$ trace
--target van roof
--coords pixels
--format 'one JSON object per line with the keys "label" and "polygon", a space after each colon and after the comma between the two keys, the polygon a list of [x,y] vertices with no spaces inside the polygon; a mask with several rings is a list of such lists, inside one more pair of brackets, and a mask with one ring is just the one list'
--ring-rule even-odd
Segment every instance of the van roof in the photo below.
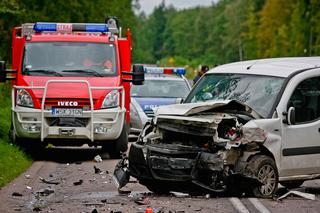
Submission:
{"label": "van roof", "polygon": [[320,66],[320,57],[290,57],[286,58],[273,58],[253,60],[238,62],[222,65],[214,68],[208,71],[208,73],[230,73],[245,74],[264,75],[280,77],[287,77],[296,72],[301,70],[315,68]]}

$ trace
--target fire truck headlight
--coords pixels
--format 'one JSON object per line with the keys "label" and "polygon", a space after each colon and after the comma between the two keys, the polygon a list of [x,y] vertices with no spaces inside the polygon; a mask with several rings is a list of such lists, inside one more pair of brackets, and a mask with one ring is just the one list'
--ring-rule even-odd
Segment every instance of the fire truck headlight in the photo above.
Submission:
{"label": "fire truck headlight", "polygon": [[17,92],[16,97],[16,101],[17,105],[25,107],[34,107],[34,105],[31,95],[24,89],[18,89]]}
{"label": "fire truck headlight", "polygon": [[102,104],[102,107],[100,107],[104,109],[107,108],[117,107],[119,104],[119,91],[115,90],[112,91],[108,94],[106,96]]}

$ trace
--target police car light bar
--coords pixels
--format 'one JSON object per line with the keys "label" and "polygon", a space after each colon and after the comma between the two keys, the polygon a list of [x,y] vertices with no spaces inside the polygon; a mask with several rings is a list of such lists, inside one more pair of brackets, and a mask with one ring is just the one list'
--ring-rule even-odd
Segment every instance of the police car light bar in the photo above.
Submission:
{"label": "police car light bar", "polygon": [[186,71],[186,69],[181,67],[179,68],[160,67],[144,67],[144,72],[147,74],[170,74],[185,75]]}
{"label": "police car light bar", "polygon": [[71,23],[60,23],[42,22],[38,22],[34,24],[33,29],[34,31],[39,32],[44,32],[42,31],[51,32],[76,32],[74,31],[81,32],[97,32],[104,33],[109,32],[108,26],[107,24],[103,24],[89,23],[91,24],[81,23],[77,24]]}

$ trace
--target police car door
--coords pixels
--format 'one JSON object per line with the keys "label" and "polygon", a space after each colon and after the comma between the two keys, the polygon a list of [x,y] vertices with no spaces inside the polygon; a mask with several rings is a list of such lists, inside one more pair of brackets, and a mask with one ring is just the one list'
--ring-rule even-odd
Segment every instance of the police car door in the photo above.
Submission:
{"label": "police car door", "polygon": [[283,95],[283,99],[287,99],[283,103],[284,111],[288,112],[289,107],[294,107],[295,111],[295,123],[290,125],[284,122],[282,132],[282,146],[281,155],[280,176],[308,175],[311,174],[320,173],[319,166],[320,168],[320,89],[320,74],[319,76],[320,69],[316,70],[306,71],[291,79]]}

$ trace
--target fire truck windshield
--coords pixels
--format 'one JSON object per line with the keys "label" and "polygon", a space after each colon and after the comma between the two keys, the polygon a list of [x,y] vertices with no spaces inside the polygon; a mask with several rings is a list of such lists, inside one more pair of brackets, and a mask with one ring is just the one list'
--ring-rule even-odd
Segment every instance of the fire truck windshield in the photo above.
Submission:
{"label": "fire truck windshield", "polygon": [[115,48],[113,44],[80,42],[30,42],[25,45],[22,73],[24,75],[53,76],[97,76],[101,77],[106,76],[113,76],[117,74],[116,57]]}

